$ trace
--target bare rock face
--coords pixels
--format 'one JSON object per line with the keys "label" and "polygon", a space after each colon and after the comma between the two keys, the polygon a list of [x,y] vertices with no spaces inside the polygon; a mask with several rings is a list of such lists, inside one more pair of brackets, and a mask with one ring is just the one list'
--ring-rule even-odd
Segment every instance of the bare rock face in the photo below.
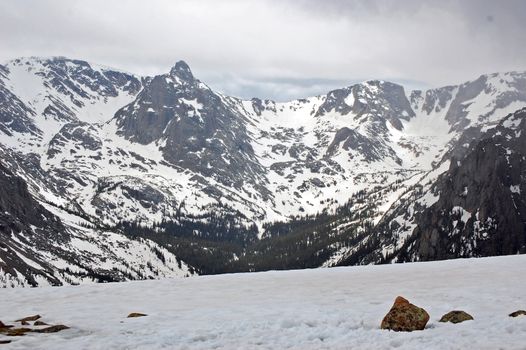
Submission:
{"label": "bare rock face", "polygon": [[413,232],[414,245],[407,243],[411,248],[401,254],[412,258],[408,259],[402,256],[400,260],[440,260],[463,257],[499,256],[526,252],[526,226],[522,218],[526,216],[525,178],[526,168],[526,108],[505,117],[496,127],[485,133],[479,141],[473,143],[467,155],[461,160],[453,160],[448,171],[439,177],[435,185],[439,198],[437,202],[423,211],[417,220],[417,226]]}
{"label": "bare rock face", "polygon": [[446,322],[459,323],[470,320],[473,320],[473,317],[469,314],[463,311],[454,310],[454,311],[449,312],[443,316],[442,317],[439,321],[442,322]]}
{"label": "bare rock face", "polygon": [[382,329],[387,329],[395,331],[404,331],[408,332],[418,330],[423,330],[429,320],[430,316],[424,309],[414,305],[404,298],[399,295],[395,300],[394,304],[382,321],[381,326]]}
{"label": "bare rock face", "polygon": [[521,316],[526,316],[526,311],[524,310],[520,310],[513,312],[508,316],[512,317],[517,317],[523,315]]}
{"label": "bare rock face", "polygon": [[146,314],[134,312],[132,313],[131,313],[126,317],[129,318],[134,318],[147,316]]}

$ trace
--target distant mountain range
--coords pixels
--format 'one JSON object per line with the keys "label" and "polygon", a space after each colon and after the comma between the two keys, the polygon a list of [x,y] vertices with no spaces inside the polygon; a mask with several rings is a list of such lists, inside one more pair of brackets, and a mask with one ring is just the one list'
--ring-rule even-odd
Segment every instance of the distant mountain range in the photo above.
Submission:
{"label": "distant mountain range", "polygon": [[526,150],[526,72],[492,73],[462,84],[423,91],[405,91],[401,85],[383,81],[369,81],[316,96],[284,103],[258,99],[244,100],[218,93],[194,77],[188,65],[180,60],[168,73],[152,77],[137,76],[78,60],[34,57],[13,60],[0,67],[0,247],[0,286],[82,283],[212,273],[425,260],[522,253],[526,252],[524,165]]}

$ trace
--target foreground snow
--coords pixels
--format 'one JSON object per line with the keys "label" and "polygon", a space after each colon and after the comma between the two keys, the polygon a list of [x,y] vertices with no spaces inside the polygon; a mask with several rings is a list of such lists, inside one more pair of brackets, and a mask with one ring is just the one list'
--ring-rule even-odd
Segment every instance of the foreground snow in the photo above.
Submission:
{"label": "foreground snow", "polygon": [[[0,320],[10,322],[20,317],[38,313],[49,323],[63,323],[73,328],[56,334],[33,334],[14,339],[5,349],[150,349],[154,348],[181,349],[387,349],[395,348],[412,349],[526,349],[526,316],[511,319],[508,314],[518,309],[526,309],[526,256],[503,257],[396,265],[355,267],[195,277],[195,278],[93,285],[0,290]],[[425,331],[411,333],[398,333],[380,330],[378,325],[398,294],[429,311],[431,318]],[[454,309],[462,309],[473,315],[475,320],[456,325],[439,323],[438,319],[445,313]],[[145,312],[149,317],[130,319],[124,318],[129,312]]]}

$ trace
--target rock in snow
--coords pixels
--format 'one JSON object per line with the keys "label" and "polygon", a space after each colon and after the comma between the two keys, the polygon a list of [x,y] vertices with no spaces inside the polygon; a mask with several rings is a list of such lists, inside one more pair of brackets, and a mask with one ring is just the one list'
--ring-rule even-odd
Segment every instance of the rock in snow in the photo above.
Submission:
{"label": "rock in snow", "polygon": [[30,328],[11,328],[13,329],[9,329],[6,334],[8,336],[23,336],[27,333],[32,331],[31,330]]}
{"label": "rock in snow", "polygon": [[526,311],[524,310],[519,310],[514,312],[508,315],[511,317],[517,317],[522,315],[526,316]]}
{"label": "rock in snow", "polygon": [[394,304],[382,321],[380,328],[397,331],[408,331],[423,330],[429,320],[429,315],[425,310],[410,303],[405,298],[398,296],[395,301]]}
{"label": "rock in snow", "polygon": [[33,332],[40,333],[56,333],[63,330],[69,329],[70,327],[63,325],[55,325],[40,329],[36,329],[32,330]]}
{"label": "rock in snow", "polygon": [[35,321],[41,318],[41,316],[39,315],[35,315],[31,316],[25,317],[24,318],[16,320],[15,322],[22,322]]}
{"label": "rock in snow", "polygon": [[459,323],[470,320],[473,320],[473,317],[469,314],[464,311],[456,310],[454,310],[442,316],[439,322],[444,322]]}

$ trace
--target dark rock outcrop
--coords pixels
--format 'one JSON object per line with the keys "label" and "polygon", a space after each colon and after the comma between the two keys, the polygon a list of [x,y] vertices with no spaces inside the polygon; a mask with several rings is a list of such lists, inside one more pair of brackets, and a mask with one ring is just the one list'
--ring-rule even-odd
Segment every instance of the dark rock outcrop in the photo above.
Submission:
{"label": "dark rock outcrop", "polygon": [[449,171],[439,178],[435,188],[440,197],[436,203],[423,212],[413,233],[413,243],[408,253],[418,260],[432,260],[462,257],[506,255],[526,252],[526,170],[526,110],[521,110],[505,118],[496,128],[485,134],[483,138],[472,146],[470,152],[461,160],[452,159]]}
{"label": "dark rock outcrop", "polygon": [[[25,181],[12,173],[0,162],[0,202],[0,249],[0,268],[14,276],[22,275],[30,285],[38,285],[33,276],[40,275],[47,279],[53,284],[62,284],[54,275],[51,269],[45,269],[46,263],[31,252],[23,249],[19,242],[27,242],[31,240],[31,244],[43,250],[53,251],[58,250],[53,242],[69,242],[69,237],[61,221],[37,202],[29,192]],[[26,256],[43,267],[39,269],[29,265],[19,256]]]}
{"label": "dark rock outcrop", "polygon": [[245,182],[251,183],[263,192],[264,196],[268,194],[262,185],[265,171],[256,158],[250,142],[250,137],[246,128],[246,117],[235,108],[234,100],[217,94],[194,77],[186,63],[178,61],[169,74],[156,76],[147,84],[134,101],[117,112],[115,118],[120,134],[132,141],[147,144],[153,142],[159,143],[165,160],[171,164],[192,170],[205,176],[214,178],[224,184],[241,188]]}

